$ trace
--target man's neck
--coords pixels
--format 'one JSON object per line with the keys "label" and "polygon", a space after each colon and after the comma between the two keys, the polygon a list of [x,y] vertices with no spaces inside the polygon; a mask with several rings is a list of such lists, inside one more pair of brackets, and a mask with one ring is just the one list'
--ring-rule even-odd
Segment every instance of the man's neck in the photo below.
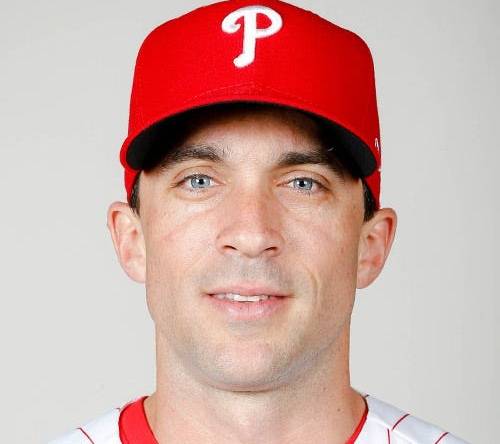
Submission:
{"label": "man's neck", "polygon": [[348,341],[344,342],[311,371],[305,373],[299,378],[273,390],[253,392],[230,391],[209,386],[162,362],[158,362],[157,391],[145,400],[145,410],[148,421],[159,443],[249,444],[257,441],[269,444],[291,444],[309,442],[335,444],[344,444],[354,432],[365,411],[365,402],[361,395],[350,387],[348,363]]}

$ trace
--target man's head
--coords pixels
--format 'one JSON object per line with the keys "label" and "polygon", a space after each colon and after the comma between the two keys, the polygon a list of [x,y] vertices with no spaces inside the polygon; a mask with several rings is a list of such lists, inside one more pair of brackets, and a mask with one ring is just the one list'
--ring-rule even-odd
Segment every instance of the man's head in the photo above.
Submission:
{"label": "man's head", "polygon": [[[342,362],[346,359],[350,317],[356,288],[368,286],[381,271],[393,238],[396,219],[392,210],[381,209],[365,222],[362,181],[351,174],[339,160],[328,155],[324,130],[316,120],[299,111],[277,107],[259,106],[228,106],[197,112],[181,125],[173,146],[166,138],[165,145],[173,150],[149,159],[150,165],[141,174],[139,191],[140,217],[125,203],[114,203],[109,210],[109,225],[121,264],[131,278],[146,284],[148,306],[156,326],[159,360],[177,363],[181,371],[218,388],[243,391],[264,390],[295,381],[306,372],[327,364],[335,353]],[[284,296],[269,310],[262,304],[263,313],[241,319],[237,314],[260,302],[239,302],[233,313],[220,307],[221,302],[213,294],[221,289],[250,285],[267,287]],[[324,159],[323,163],[310,162],[311,159]]]}
{"label": "man's head", "polygon": [[121,265],[131,278],[145,284],[149,309],[156,326],[158,371],[184,376],[185,381],[203,382],[213,387],[239,391],[260,391],[296,382],[308,372],[335,368],[336,376],[345,378],[348,373],[349,324],[356,288],[366,287],[379,275],[391,247],[396,224],[395,212],[379,208],[380,144],[372,58],[361,38],[311,13],[277,0],[264,0],[257,5],[247,0],[232,0],[204,7],[157,27],[145,40],[137,57],[130,111],[129,134],[122,146],[121,155],[129,204],[118,202],[111,205],[107,221]]}

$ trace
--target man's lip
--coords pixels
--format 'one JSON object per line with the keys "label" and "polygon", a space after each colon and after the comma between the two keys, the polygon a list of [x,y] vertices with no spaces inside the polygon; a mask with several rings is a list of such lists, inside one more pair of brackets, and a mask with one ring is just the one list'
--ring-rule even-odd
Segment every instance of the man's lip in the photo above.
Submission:
{"label": "man's lip", "polygon": [[263,285],[248,284],[237,284],[235,285],[226,286],[213,289],[207,292],[206,293],[212,296],[216,294],[223,294],[230,293],[242,295],[247,296],[264,295],[280,297],[284,297],[289,296],[289,294],[271,287]]}

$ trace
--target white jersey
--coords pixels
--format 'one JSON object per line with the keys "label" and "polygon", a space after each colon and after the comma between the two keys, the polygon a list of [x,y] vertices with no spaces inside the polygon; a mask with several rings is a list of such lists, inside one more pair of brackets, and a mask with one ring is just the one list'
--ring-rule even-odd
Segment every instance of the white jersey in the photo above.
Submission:
{"label": "white jersey", "polygon": [[[354,441],[355,444],[467,444],[465,441],[434,425],[411,415],[391,405],[369,395],[365,395],[368,407],[368,414],[359,434]],[[49,443],[50,444],[123,444],[120,439],[119,420],[121,409],[117,408],[105,414],[64,436]]]}

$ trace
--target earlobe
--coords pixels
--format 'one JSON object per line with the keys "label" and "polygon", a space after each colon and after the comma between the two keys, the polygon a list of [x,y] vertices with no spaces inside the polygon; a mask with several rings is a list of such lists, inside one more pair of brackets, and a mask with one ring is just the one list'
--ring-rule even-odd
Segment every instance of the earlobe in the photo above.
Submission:
{"label": "earlobe", "polygon": [[110,232],[115,250],[121,266],[130,278],[141,283],[145,283],[146,265],[146,259],[144,239],[140,222],[127,203],[121,202],[115,202],[110,205],[107,215],[107,225]]}
{"label": "earlobe", "polygon": [[361,234],[358,255],[357,288],[364,288],[371,284],[378,276],[382,270],[391,249],[395,234],[397,223],[397,216],[394,210],[389,208],[385,208],[377,211],[372,219],[364,223]]}

